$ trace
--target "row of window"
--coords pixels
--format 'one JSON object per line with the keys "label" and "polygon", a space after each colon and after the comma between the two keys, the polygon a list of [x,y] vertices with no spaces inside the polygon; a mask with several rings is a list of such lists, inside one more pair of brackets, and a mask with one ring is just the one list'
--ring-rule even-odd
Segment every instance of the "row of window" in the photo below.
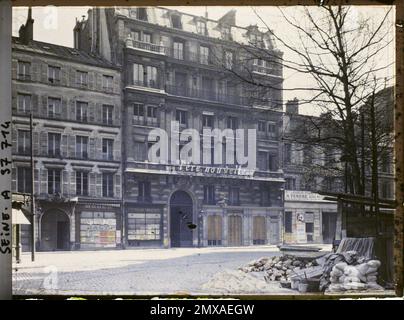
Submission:
{"label": "row of window", "polygon": [[[177,29],[183,29],[183,25],[182,18],[181,14],[170,12],[169,15],[170,27]],[[134,8],[130,10],[130,16],[136,19],[144,21],[148,21],[148,16],[146,8]],[[195,30],[198,34],[206,36],[208,35],[207,23],[204,19],[200,18],[195,20]],[[232,40],[231,27],[230,25],[224,24],[223,23],[219,25],[220,27],[221,39],[226,40]],[[249,41],[254,44],[263,42],[263,37],[261,33],[255,32],[248,32]]]}
{"label": "row of window", "polygon": [[[31,152],[30,130],[17,130],[17,153],[21,155],[29,155]],[[48,140],[47,151],[47,155],[51,157],[61,157],[61,143],[62,135],[59,133],[53,133],[49,132],[47,136]],[[75,151],[75,157],[81,159],[88,159],[89,136],[76,136]],[[112,160],[114,159],[113,155],[114,151],[113,144],[114,146],[114,139],[102,138],[102,160]]]}
{"label": "row of window", "polygon": [[[61,98],[55,97],[47,97],[47,117],[52,118],[61,118],[62,102]],[[18,93],[17,96],[17,112],[26,114],[32,112],[32,95],[28,94]],[[76,114],[75,119],[76,121],[86,123],[88,122],[88,117],[89,111],[88,102],[80,101],[76,101],[75,114]],[[107,104],[102,104],[102,123],[106,125],[113,125],[114,106]]]}
{"label": "row of window", "polygon": [[[20,80],[32,80],[32,69],[31,62],[19,60],[17,63],[17,78]],[[61,80],[61,75],[62,71],[61,67],[56,66],[48,65],[47,76],[48,83],[53,84],[60,84]],[[84,87],[88,87],[89,83],[89,77],[88,72],[84,71],[76,70],[75,73],[75,81],[77,86]],[[114,77],[110,75],[102,75],[102,89],[105,91],[111,92],[113,88],[113,83]]]}
{"label": "row of window", "polygon": [[[31,168],[27,167],[17,167],[17,173],[16,177],[17,181],[17,192],[27,193],[31,192],[32,177]],[[61,188],[62,182],[62,169],[47,169],[47,190],[48,194],[55,194],[63,192]],[[75,171],[76,195],[81,196],[89,196],[89,172],[85,171]],[[107,173],[103,172],[102,175],[102,197],[114,197],[114,185],[113,181],[114,173]]]}

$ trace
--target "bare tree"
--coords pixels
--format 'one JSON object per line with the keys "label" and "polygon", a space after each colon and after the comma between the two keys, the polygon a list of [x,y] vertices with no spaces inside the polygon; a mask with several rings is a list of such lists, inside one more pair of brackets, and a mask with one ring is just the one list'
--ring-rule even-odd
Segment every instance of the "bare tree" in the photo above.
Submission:
{"label": "bare tree", "polygon": [[[276,35],[269,27],[257,11],[257,15],[267,28],[266,35],[275,40],[297,57],[297,59],[286,59],[280,51],[271,49],[259,42],[240,45],[240,57],[244,60],[238,62],[236,68],[223,67],[239,80],[262,91],[291,90],[299,91],[306,90],[313,94],[303,102],[319,108],[326,114],[321,121],[307,119],[305,124],[306,128],[300,128],[294,138],[303,144],[337,146],[343,154],[340,161],[346,164],[350,179],[348,186],[349,192],[355,194],[365,194],[365,169],[362,159],[369,154],[364,151],[363,124],[359,115],[361,107],[383,88],[388,80],[382,73],[394,63],[381,58],[383,51],[393,40],[391,26],[388,22],[390,10],[377,19],[373,17],[352,19],[350,6],[331,6],[323,5],[318,7],[303,7],[303,14],[296,18],[287,15],[284,10],[279,8],[285,22],[295,33],[299,43],[294,44]],[[251,68],[252,60],[264,61],[275,71],[284,68],[306,75],[314,80],[315,86],[282,89],[281,79],[267,80]],[[281,101],[272,101],[276,105]],[[302,130],[306,130],[306,134],[302,134]]]}

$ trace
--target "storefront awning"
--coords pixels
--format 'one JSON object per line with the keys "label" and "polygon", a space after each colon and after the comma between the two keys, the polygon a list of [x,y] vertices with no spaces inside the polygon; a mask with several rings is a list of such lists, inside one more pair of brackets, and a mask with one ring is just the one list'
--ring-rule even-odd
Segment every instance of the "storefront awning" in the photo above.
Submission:
{"label": "storefront awning", "polygon": [[21,209],[17,209],[13,208],[12,211],[12,224],[31,224],[27,218],[25,216]]}

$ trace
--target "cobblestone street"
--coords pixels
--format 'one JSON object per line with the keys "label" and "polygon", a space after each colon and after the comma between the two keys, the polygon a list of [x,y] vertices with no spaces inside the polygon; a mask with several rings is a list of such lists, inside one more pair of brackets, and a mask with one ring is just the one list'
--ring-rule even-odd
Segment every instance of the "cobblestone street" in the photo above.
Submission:
{"label": "cobblestone street", "polygon": [[[227,270],[234,270],[252,260],[265,256],[280,255],[278,248],[274,246],[262,246],[258,247],[206,248],[140,249],[101,251],[58,252],[37,252],[35,262],[30,262],[30,253],[23,253],[22,258],[22,263],[13,267],[13,294],[152,294],[171,294],[176,293],[207,294],[211,292],[202,291],[201,286],[219,272]],[[277,283],[268,285],[268,291],[275,294],[292,293],[286,289],[281,289]]]}

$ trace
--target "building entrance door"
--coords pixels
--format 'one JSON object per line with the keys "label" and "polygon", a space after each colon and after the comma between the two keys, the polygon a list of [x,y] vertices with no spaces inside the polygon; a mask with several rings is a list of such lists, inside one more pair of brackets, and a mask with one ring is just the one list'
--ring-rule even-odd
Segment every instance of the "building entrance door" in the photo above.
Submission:
{"label": "building entrance door", "polygon": [[59,210],[51,210],[46,212],[43,216],[41,220],[41,244],[40,248],[44,251],[65,250],[70,250],[70,224],[68,216],[63,212]]}
{"label": "building entrance door", "polygon": [[170,235],[171,247],[192,247],[192,243],[193,229],[189,228],[189,225],[193,223],[193,205],[191,197],[184,191],[176,191],[172,196],[170,202]]}
{"label": "building entrance door", "polygon": [[242,219],[240,216],[234,215],[229,215],[228,218],[228,245],[231,246],[241,246],[242,244]]}
{"label": "building entrance door", "polygon": [[323,243],[329,244],[332,243],[335,237],[336,231],[336,224],[337,214],[333,212],[323,212],[322,215],[322,229]]}

